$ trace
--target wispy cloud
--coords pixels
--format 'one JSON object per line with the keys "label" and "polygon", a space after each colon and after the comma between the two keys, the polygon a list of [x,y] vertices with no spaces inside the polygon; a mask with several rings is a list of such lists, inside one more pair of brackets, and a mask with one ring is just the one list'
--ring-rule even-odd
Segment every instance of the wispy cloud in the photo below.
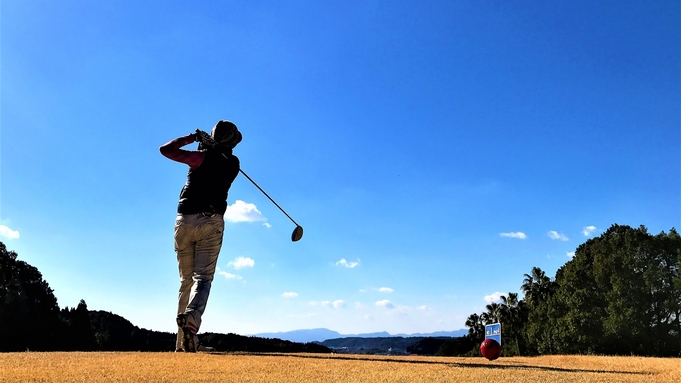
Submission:
{"label": "wispy cloud", "polygon": [[358,262],[349,262],[344,258],[340,259],[342,260],[337,261],[335,265],[338,266],[343,266],[347,268],[353,268],[359,266],[360,262],[359,258],[357,261]]}
{"label": "wispy cloud", "polygon": [[572,258],[574,258],[575,254],[575,252],[569,252],[565,255],[567,255],[567,257]]}
{"label": "wispy cloud", "polygon": [[504,233],[500,233],[500,236],[503,237],[513,238],[522,239],[526,239],[527,237],[525,233],[521,232],[508,232]]}
{"label": "wispy cloud", "polygon": [[5,225],[0,225],[0,236],[10,239],[16,239],[20,236],[19,232],[11,229]]}
{"label": "wispy cloud", "polygon": [[554,240],[568,241],[570,239],[563,234],[556,231],[549,231],[547,234],[549,238],[553,239]]}
{"label": "wispy cloud", "polygon": [[220,275],[224,276],[226,279],[230,280],[234,280],[243,281],[243,277],[242,277],[238,275],[234,274],[224,271],[220,270],[219,266],[216,270],[217,274]]}
{"label": "wispy cloud", "polygon": [[429,315],[433,313],[433,309],[432,308],[427,306],[428,305],[422,305],[418,306],[398,306],[396,307],[396,311],[402,314],[407,314],[414,313],[425,314]]}
{"label": "wispy cloud", "polygon": [[250,258],[239,256],[241,257],[237,257],[234,261],[230,261],[227,265],[232,267],[237,270],[248,267],[254,267],[254,260]]}
{"label": "wispy cloud", "polygon": [[493,294],[487,295],[483,298],[488,304],[495,303],[500,303],[501,301],[501,296],[505,294],[501,292],[494,292]]}
{"label": "wispy cloud", "polygon": [[379,287],[379,292],[386,293],[391,293],[395,291],[391,288],[387,287],[381,287],[380,289]]}
{"label": "wispy cloud", "polygon": [[374,304],[378,307],[382,307],[390,309],[393,309],[394,307],[393,303],[392,303],[388,300],[380,300],[382,301],[378,301]]}
{"label": "wispy cloud", "polygon": [[582,232],[584,236],[590,236],[596,229],[596,227],[594,226],[587,226],[583,228]]}
{"label": "wispy cloud", "polygon": [[298,297],[298,293],[294,292],[284,292],[282,295],[282,297],[289,299],[290,298],[294,298]]}
{"label": "wispy cloud", "polygon": [[267,220],[257,208],[254,204],[245,202],[241,200],[236,200],[233,204],[228,207],[224,215],[224,217],[227,221],[236,223],[241,222],[264,222],[263,225],[267,227],[271,227]]}
{"label": "wispy cloud", "polygon": [[311,301],[308,303],[312,306],[319,306],[328,308],[332,308],[339,309],[347,307],[347,303],[343,300],[339,299],[332,302],[328,300],[318,301]]}

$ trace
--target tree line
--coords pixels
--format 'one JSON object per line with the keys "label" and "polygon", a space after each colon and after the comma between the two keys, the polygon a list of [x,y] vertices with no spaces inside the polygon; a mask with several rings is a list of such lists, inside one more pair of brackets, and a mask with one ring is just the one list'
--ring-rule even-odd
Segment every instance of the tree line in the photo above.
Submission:
{"label": "tree line", "polygon": [[[681,356],[681,237],[673,227],[668,233],[651,235],[643,225],[638,228],[614,225],[600,236],[588,240],[577,248],[573,258],[557,270],[555,277],[551,278],[537,266],[525,275],[520,288],[523,296],[513,291],[501,297],[501,302],[488,304],[485,312],[471,314],[464,323],[469,330],[467,336],[444,342],[439,348],[438,355],[479,355],[479,344],[485,338],[485,324],[502,323],[503,355],[580,354],[634,355],[651,356]],[[77,307],[60,309],[52,290],[36,268],[17,258],[17,254],[0,242],[0,329],[0,351],[115,350],[173,351],[175,342],[175,334],[140,329],[121,317],[104,311],[89,311],[83,299]],[[285,341],[261,339],[230,334],[202,334],[201,342],[208,346],[229,347],[223,351],[257,350],[307,352],[331,352],[325,346],[310,344],[303,345]],[[436,343],[425,343],[416,347],[427,348],[438,347]]]}
{"label": "tree line", "polygon": [[[16,251],[8,251],[4,243],[0,242],[0,329],[0,352],[23,351],[175,351],[176,333],[153,331],[137,327],[121,316],[105,311],[89,311],[84,299],[74,308],[67,307],[60,309],[52,290],[36,268],[23,261],[17,259]],[[248,337],[235,334],[222,334],[208,333],[199,335],[202,345],[214,347],[216,351],[300,352],[328,353],[332,351],[324,346],[310,343],[304,344],[275,339]]]}
{"label": "tree line", "polygon": [[634,355],[649,356],[681,356],[681,280],[679,273],[681,262],[681,237],[673,227],[668,233],[651,235],[643,225],[637,228],[615,224],[600,236],[588,240],[577,248],[573,258],[560,268],[553,279],[538,267],[534,267],[529,274],[525,274],[520,289],[525,296],[519,300],[519,293],[511,292],[501,297],[501,302],[487,304],[485,312],[471,314],[466,321],[468,343],[460,340],[443,344],[440,355],[479,355],[478,347],[485,336],[485,324],[501,323],[503,355],[578,354]]}
{"label": "tree line", "polygon": [[[108,331],[94,327],[91,318],[91,313],[87,308],[85,301],[81,300],[77,306],[72,308],[66,307],[60,309],[52,290],[37,268],[17,258],[17,252],[8,251],[5,244],[0,241],[0,329],[0,351],[23,351],[27,350],[46,351],[91,351],[101,349],[107,349],[109,340],[106,335]],[[127,334],[119,339],[131,340],[133,334]],[[98,315],[94,314],[96,320]]]}

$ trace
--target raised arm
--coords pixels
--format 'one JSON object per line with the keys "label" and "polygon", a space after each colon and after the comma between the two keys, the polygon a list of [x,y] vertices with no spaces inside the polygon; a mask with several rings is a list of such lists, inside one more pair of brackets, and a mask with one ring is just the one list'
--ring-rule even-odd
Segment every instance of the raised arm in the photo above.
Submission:
{"label": "raised arm", "polygon": [[170,141],[163,145],[159,149],[161,154],[170,159],[179,162],[187,164],[192,169],[198,168],[201,164],[205,156],[205,153],[201,151],[187,151],[180,148],[196,141],[196,137],[194,133],[186,136],[180,137]]}

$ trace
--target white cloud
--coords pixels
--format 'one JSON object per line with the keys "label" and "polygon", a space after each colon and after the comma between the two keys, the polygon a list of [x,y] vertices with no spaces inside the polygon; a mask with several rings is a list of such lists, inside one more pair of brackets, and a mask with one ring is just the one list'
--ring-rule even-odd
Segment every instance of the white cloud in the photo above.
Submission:
{"label": "white cloud", "polygon": [[582,232],[584,236],[588,236],[592,234],[596,229],[596,227],[594,226],[587,226],[585,227],[584,227]]}
{"label": "white cloud", "polygon": [[500,303],[501,301],[501,296],[505,294],[501,292],[495,292],[495,293],[488,295],[487,295],[483,298],[488,304],[495,303]]}
{"label": "white cloud", "polygon": [[513,238],[522,239],[526,239],[527,237],[525,233],[521,232],[509,232],[505,233],[500,233],[500,236],[503,237]]}
{"label": "white cloud", "polygon": [[360,260],[358,258],[357,262],[349,262],[344,258],[340,259],[342,260],[337,261],[335,265],[338,266],[343,266],[347,268],[353,268],[359,265],[360,264]]}
{"label": "white cloud", "polygon": [[433,313],[433,309],[429,307],[426,305],[423,305],[419,306],[397,306],[396,308],[396,312],[400,312],[399,313],[404,315],[412,313],[419,313],[419,315],[423,314],[430,315]]}
{"label": "white cloud", "polygon": [[381,287],[380,289],[379,287],[379,292],[386,293],[391,293],[395,291],[391,288],[387,287]]}
{"label": "white cloud", "polygon": [[236,280],[243,281],[243,277],[242,277],[238,275],[229,273],[224,271],[220,271],[218,267],[217,272],[218,274],[223,276],[227,279],[232,280]]}
{"label": "white cloud", "polygon": [[394,305],[388,300],[380,300],[382,301],[378,301],[374,304],[378,307],[382,307],[390,309],[394,309]]}
{"label": "white cloud", "polygon": [[241,200],[236,200],[233,204],[228,207],[223,217],[228,221],[237,223],[240,222],[265,222],[264,225],[269,227],[266,219],[254,204],[248,203]]}
{"label": "white cloud", "polygon": [[361,309],[365,307],[365,305],[360,302],[355,302],[354,307],[357,309]]}
{"label": "white cloud", "polygon": [[333,304],[330,301],[326,300],[322,301],[314,301],[308,302],[311,304],[309,305],[316,306],[329,307]]}
{"label": "white cloud", "polygon": [[343,300],[338,299],[332,302],[327,300],[321,301],[312,301],[308,303],[312,306],[320,306],[329,308],[332,307],[337,309],[344,308],[347,306],[346,302]]}
{"label": "white cloud", "polygon": [[567,255],[567,257],[572,258],[574,258],[575,254],[575,252],[568,252]]}
{"label": "white cloud", "polygon": [[569,239],[564,234],[556,232],[557,231],[549,231],[547,234],[549,238],[553,239],[554,240],[568,241]]}
{"label": "white cloud", "polygon": [[284,292],[282,295],[282,297],[287,298],[295,298],[299,295],[297,293],[293,292]]}
{"label": "white cloud", "polygon": [[19,238],[20,235],[18,231],[13,230],[8,227],[4,225],[0,225],[0,236],[2,236],[9,239],[15,239]]}
{"label": "white cloud", "polygon": [[242,257],[238,257],[233,261],[231,261],[227,264],[237,270],[248,267],[254,267],[254,260],[250,258]]}

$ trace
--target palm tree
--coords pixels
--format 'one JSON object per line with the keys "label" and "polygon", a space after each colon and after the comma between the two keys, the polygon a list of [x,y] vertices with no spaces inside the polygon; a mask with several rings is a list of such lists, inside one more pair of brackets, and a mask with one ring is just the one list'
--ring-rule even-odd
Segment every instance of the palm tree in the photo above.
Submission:
{"label": "palm tree", "polygon": [[520,325],[520,303],[518,299],[518,293],[509,293],[508,296],[501,296],[502,306],[504,307],[505,315],[506,322],[508,326],[509,337],[513,337],[515,339],[518,355],[520,355],[520,351],[518,339],[518,329]]}
{"label": "palm tree", "polygon": [[500,298],[503,304],[508,306],[511,307],[516,307],[518,303],[518,293],[513,293],[509,292],[508,296],[506,296],[502,295]]}
{"label": "palm tree", "polygon": [[468,333],[469,337],[475,341],[480,340],[484,338],[484,326],[482,323],[481,318],[478,314],[474,313],[467,318],[465,325],[469,328]]}
{"label": "palm tree", "polygon": [[519,316],[519,306],[518,293],[510,293],[506,296],[502,295],[500,298],[502,302],[501,304],[504,310],[504,317],[509,324],[513,326],[513,325],[517,324]]}
{"label": "palm tree", "polygon": [[502,319],[504,315],[504,310],[503,306],[495,302],[490,304],[486,305],[486,307],[490,322],[485,324],[497,323],[501,323]]}
{"label": "palm tree", "polygon": [[553,289],[553,282],[546,276],[544,271],[537,267],[533,267],[531,273],[532,274],[524,274],[523,284],[521,285],[521,289],[525,295],[525,299],[528,304],[533,307],[539,304],[539,302],[546,300],[552,291]]}

